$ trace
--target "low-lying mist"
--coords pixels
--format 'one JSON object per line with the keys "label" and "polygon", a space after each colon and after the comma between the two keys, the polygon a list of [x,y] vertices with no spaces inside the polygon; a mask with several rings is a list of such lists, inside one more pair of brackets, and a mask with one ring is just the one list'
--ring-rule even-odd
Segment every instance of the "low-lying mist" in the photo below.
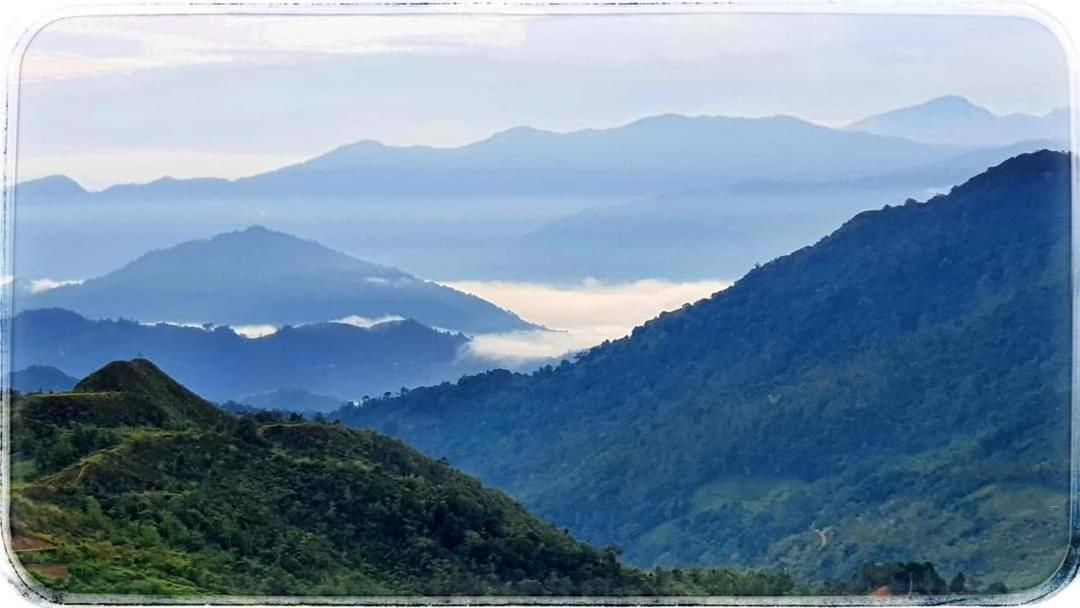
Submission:
{"label": "low-lying mist", "polygon": [[483,281],[460,281],[445,283],[450,287],[476,295],[514,312],[528,321],[542,325],[552,331],[524,331],[478,335],[466,345],[466,355],[513,364],[559,356],[589,348],[606,340],[624,337],[635,327],[665,311],[672,310],[706,297],[729,286],[729,281],[714,280],[682,282],[649,279],[623,283],[604,283],[589,279],[574,285],[559,285],[523,282]]}

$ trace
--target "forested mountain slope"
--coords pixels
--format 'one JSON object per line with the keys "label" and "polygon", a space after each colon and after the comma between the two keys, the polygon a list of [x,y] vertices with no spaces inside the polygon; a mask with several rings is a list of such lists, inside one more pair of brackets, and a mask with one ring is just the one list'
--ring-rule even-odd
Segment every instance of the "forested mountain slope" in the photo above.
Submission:
{"label": "forested mountain slope", "polygon": [[1055,570],[1067,546],[1070,333],[1069,250],[1070,158],[1064,154],[1046,151],[1015,157],[934,199],[859,214],[822,241],[755,269],[727,290],[638,327],[630,337],[597,347],[576,361],[528,375],[497,371],[340,411],[341,421],[385,431],[510,493],[535,512],[590,542],[621,545],[629,562],[641,565],[759,565],[783,567],[802,579],[845,577],[869,560],[931,561],[946,570],[1023,588],[1041,582]]}
{"label": "forested mountain slope", "polygon": [[792,589],[788,577],[723,571],[693,572],[675,579],[622,566],[613,551],[595,549],[531,515],[507,496],[390,438],[372,432],[269,415],[238,418],[221,411],[172,380],[147,360],[111,363],[80,382],[72,392],[15,398],[12,420],[12,542],[21,564],[55,591],[88,593],[372,595],[563,594],[779,594]]}

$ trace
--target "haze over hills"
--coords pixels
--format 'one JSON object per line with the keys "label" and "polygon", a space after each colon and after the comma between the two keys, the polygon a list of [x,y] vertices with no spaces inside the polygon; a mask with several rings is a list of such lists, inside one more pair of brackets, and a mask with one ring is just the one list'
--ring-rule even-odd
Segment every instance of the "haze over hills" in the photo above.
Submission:
{"label": "haze over hills", "polygon": [[[996,116],[960,98],[944,98],[833,129],[790,118],[653,116],[621,127],[557,133],[519,127],[452,150],[359,141],[297,165],[242,179],[165,179],[89,192],[62,175],[20,184],[15,299],[13,385],[64,391],[87,373],[72,393],[18,397],[14,478],[19,484],[14,532],[29,546],[57,543],[26,558],[41,579],[70,590],[164,593],[595,593],[791,589],[785,576],[639,572],[621,565],[676,567],[716,566],[784,572],[806,585],[845,579],[874,562],[911,562],[886,578],[921,572],[929,590],[945,586],[926,561],[990,587],[1028,588],[1052,575],[1069,544],[1070,298],[1070,158],[1038,147],[1064,147],[1068,116]],[[722,291],[636,327],[632,334],[528,374],[494,370],[471,349],[496,333],[504,354],[522,347],[504,337],[541,329],[501,306],[523,307],[521,284],[568,320],[583,297],[610,303],[616,290],[722,285]],[[361,397],[328,417],[398,437],[427,455],[375,434],[253,410],[248,406],[324,411]],[[150,357],[194,389],[244,415],[238,419],[217,411],[141,357]],[[552,525],[446,466],[447,461],[513,497]],[[605,327],[628,328],[620,307],[609,304]],[[253,225],[264,223],[319,237],[319,244]],[[151,576],[132,577],[131,563],[145,564]],[[598,327],[582,323],[591,345]]]}
{"label": "haze over hills", "polygon": [[[570,194],[632,196],[769,175],[783,178],[850,177],[880,172],[883,167],[910,166],[947,157],[964,149],[954,146],[929,146],[899,139],[877,137],[832,130],[790,117],[753,119],[712,116],[693,117],[671,114],[644,118],[621,127],[557,133],[528,128],[511,129],[474,144],[452,149],[393,148],[374,142],[360,142],[343,147],[315,159],[238,182],[242,187],[308,195],[352,191],[357,195],[446,192],[503,195]],[[411,180],[416,173],[426,176],[424,180]]]}
{"label": "haze over hills", "polygon": [[322,323],[283,328],[272,335],[252,339],[236,334],[228,325],[211,329],[163,324],[147,325],[125,320],[91,320],[63,309],[40,309],[18,313],[12,323],[12,358],[14,370],[36,365],[52,366],[69,374],[84,375],[110,361],[138,356],[150,357],[168,367],[178,379],[212,399],[225,400],[288,387],[300,387],[315,393],[336,396],[344,401],[420,385],[434,384],[487,368],[489,364],[461,359],[461,349],[469,340],[463,335],[436,331],[411,320],[385,322],[366,329],[343,323]]}
{"label": "haze over hills", "polygon": [[781,594],[792,588],[788,577],[718,571],[690,574],[677,582],[619,565],[612,551],[592,548],[533,516],[507,496],[386,436],[324,424],[289,421],[273,416],[238,418],[224,413],[171,379],[151,362],[139,359],[110,363],[82,380],[70,393],[15,398],[12,409],[13,475],[18,482],[11,495],[11,531],[13,546],[35,548],[18,554],[23,566],[55,592],[174,595],[239,594],[366,596],[413,595],[518,595]]}
{"label": "haze over hills", "polygon": [[620,127],[559,133],[523,127],[497,133],[484,140],[456,148],[396,147],[369,140],[348,144],[309,160],[251,177],[233,180],[165,178],[144,184],[119,184],[98,192],[86,192],[68,179],[56,176],[25,182],[26,191],[17,194],[23,204],[31,205],[83,196],[98,203],[126,201],[149,205],[156,201],[213,199],[217,200],[327,198],[350,202],[373,197],[429,195],[444,197],[459,195],[642,195],[692,187],[713,186],[748,179],[837,179],[871,175],[940,160],[966,150],[964,146],[928,144],[819,126],[793,117],[746,118],[668,114],[643,118]]}
{"label": "haze over hills", "polygon": [[123,318],[153,322],[205,323],[239,325],[320,323],[355,316],[376,320],[388,317],[411,318],[429,326],[473,333],[536,329],[533,325],[484,300],[434,283],[425,281],[396,269],[364,262],[315,243],[255,225],[245,230],[218,235],[208,240],[195,240],[145,254],[116,271],[80,283],[24,295],[16,299],[17,309],[65,308],[93,318]]}
{"label": "haze over hills", "polygon": [[930,143],[943,143],[978,146],[998,146],[1011,144],[1026,140],[1052,139],[1064,142],[1068,138],[1070,118],[1068,108],[1059,108],[1041,116],[1022,114],[998,115],[960,96],[946,96],[933,99],[917,105],[898,109],[865,118],[848,126],[849,130],[899,137]]}
{"label": "haze over hills", "polygon": [[759,267],[722,292],[638,327],[629,338],[603,344],[575,361],[527,375],[496,371],[340,411],[339,420],[392,434],[512,494],[533,511],[591,543],[620,545],[628,562],[645,566],[718,565],[781,568],[803,581],[833,578],[871,561],[929,561],[1016,589],[1038,585],[1056,571],[1069,543],[1070,298],[1069,259],[1070,159],[1064,154],[1045,151],[1012,158],[938,197],[859,214],[822,241]]}
{"label": "haze over hills", "polygon": [[894,173],[856,179],[832,181],[824,180],[790,181],[762,180],[741,182],[721,188],[676,192],[623,204],[603,206],[560,217],[523,236],[509,250],[500,273],[517,279],[567,281],[591,277],[612,282],[660,276],[675,280],[694,280],[718,277],[736,277],[799,246],[820,239],[852,215],[871,208],[945,192],[968,177],[1021,153],[1056,147],[1050,141],[1027,141],[1002,147],[983,148],[944,160]]}
{"label": "haze over hills", "polygon": [[[547,232],[550,224],[617,206],[686,194],[716,193],[710,210],[703,212],[700,225],[714,227],[731,219],[714,209],[726,205],[726,190],[760,182],[793,185],[784,195],[788,208],[799,208],[803,193],[793,186],[807,183],[878,184],[893,198],[924,197],[929,189],[945,187],[1019,152],[1067,147],[1068,126],[1017,132],[1026,142],[1002,136],[984,146],[917,142],[909,139],[815,125],[792,117],[745,118],[669,114],[647,117],[619,127],[556,133],[521,126],[459,148],[394,147],[367,140],[349,144],[306,161],[242,179],[160,179],[144,184],[119,184],[99,192],[87,192],[66,177],[56,176],[20,183],[17,193],[21,237],[16,243],[19,278],[69,280],[103,275],[150,249],[267,222],[284,231],[302,233],[347,254],[439,281],[494,280],[576,281],[586,277],[660,278],[648,262],[674,254],[674,266],[693,266],[695,257],[717,251],[707,243],[690,242],[686,257],[645,235],[631,235],[640,254],[622,263],[604,250],[591,261],[567,260],[565,250],[547,246],[533,234]],[[826,234],[829,227],[860,210],[850,206],[863,197],[836,197],[822,209],[790,219],[803,230],[780,237],[737,225],[726,228],[750,242],[766,243],[754,261],[764,261]],[[749,268],[740,258],[731,273],[708,278],[731,280]],[[108,229],[85,231],[89,220]],[[742,240],[729,251],[746,247]]]}
{"label": "haze over hills", "polygon": [[20,182],[16,187],[17,196],[28,204],[61,203],[78,203],[90,193],[74,180],[69,177],[61,175],[51,175]]}

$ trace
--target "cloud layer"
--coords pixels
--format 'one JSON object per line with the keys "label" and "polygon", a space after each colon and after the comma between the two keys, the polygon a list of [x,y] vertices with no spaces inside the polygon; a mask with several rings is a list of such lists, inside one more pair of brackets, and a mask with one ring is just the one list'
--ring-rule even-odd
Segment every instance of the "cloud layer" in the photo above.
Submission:
{"label": "cloud layer", "polygon": [[469,355],[510,362],[559,356],[594,346],[606,340],[624,337],[635,327],[664,311],[673,310],[708,296],[729,286],[727,281],[674,282],[650,279],[626,283],[610,284],[589,280],[577,285],[561,286],[536,283],[488,281],[462,281],[447,283],[450,287],[481,297],[555,331],[514,332],[476,336],[467,347]]}
{"label": "cloud layer", "polygon": [[481,47],[519,47],[525,40],[524,17],[503,17],[454,15],[434,16],[312,16],[222,15],[186,16],[103,16],[66,18],[52,23],[36,36],[22,64],[23,82],[76,79],[111,74],[129,74],[140,71],[227,63],[255,65],[289,64],[318,55],[354,55],[440,51]]}

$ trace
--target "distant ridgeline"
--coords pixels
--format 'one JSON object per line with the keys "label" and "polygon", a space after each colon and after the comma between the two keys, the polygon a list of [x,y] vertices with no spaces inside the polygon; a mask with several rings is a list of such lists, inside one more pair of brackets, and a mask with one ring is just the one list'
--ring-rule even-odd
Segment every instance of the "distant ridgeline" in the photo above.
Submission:
{"label": "distant ridgeline", "polygon": [[[910,197],[925,197],[1024,151],[1067,148],[1068,112],[1062,109],[1046,116],[995,115],[960,98],[945,98],[865,119],[845,128],[830,128],[787,116],[753,118],[665,115],[646,117],[621,126],[559,133],[520,126],[460,147],[394,146],[360,140],[297,164],[234,180],[216,178],[162,179],[140,184],[119,184],[91,193],[66,176],[51,176],[17,184],[20,238],[15,243],[20,278],[93,278],[164,242],[179,242],[194,236],[189,214],[206,215],[201,230],[267,216],[285,231],[299,231],[365,259],[391,260],[421,277],[575,283],[591,277],[609,283],[662,277],[671,280],[730,280],[763,263],[816,240],[859,211]],[[29,294],[23,308],[62,307],[89,316],[238,324],[319,322],[386,306],[399,290],[389,289],[403,273],[356,260],[327,271],[338,260],[298,243],[287,244],[265,231],[248,231],[161,251],[101,280]],[[464,300],[441,310],[422,295],[419,281],[410,287],[410,310],[396,313],[433,326],[473,333],[513,330],[522,321]],[[243,244],[289,247],[296,265],[309,265],[301,274],[273,273],[275,281],[258,285],[266,270],[233,272],[245,258]],[[211,267],[205,253],[224,253],[218,272],[190,272]],[[80,220],[108,223],[109,230],[84,231]],[[357,298],[357,288],[365,288],[370,298]],[[66,231],[52,219],[66,217]]]}
{"label": "distant ridgeline", "polygon": [[319,323],[356,315],[374,320],[388,316],[412,319],[431,327],[470,333],[536,329],[533,325],[485,300],[409,274],[397,269],[363,261],[310,241],[254,225],[244,230],[220,234],[208,239],[187,241],[169,248],[148,252],[113,272],[81,282],[34,293],[24,293],[14,298],[18,310],[63,308],[91,318],[124,318],[147,322],[163,321],[209,323],[217,325],[293,325]]}
{"label": "distant ridgeline", "polygon": [[1017,156],[932,199],[859,214],[822,241],[754,269],[728,290],[637,327],[630,337],[598,346],[574,361],[526,375],[495,371],[338,411],[340,421],[389,433],[509,493],[538,514],[590,543],[622,546],[625,560],[635,565],[763,567],[789,572],[799,581],[846,579],[866,562],[932,562],[948,573],[965,572],[969,587],[1026,588],[1044,581],[1058,568],[1069,542],[1070,301],[1070,159],[1066,154],[1044,151]]}
{"label": "distant ridgeline", "polygon": [[[360,260],[307,240],[256,226],[145,253],[112,273],[34,293],[30,280],[16,280],[13,298],[17,312],[12,324],[12,361],[18,390],[56,390],[74,383],[55,374],[82,376],[113,360],[146,357],[158,363],[199,393],[219,401],[295,387],[337,399],[335,404],[409,387],[432,384],[489,368],[491,363],[461,354],[470,334],[541,329],[484,299],[387,267]],[[250,338],[240,334],[248,330],[274,333]],[[294,409],[311,409],[308,403]]]}
{"label": "distant ridgeline", "polygon": [[294,386],[316,392],[340,397],[339,403],[369,394],[377,395],[406,386],[432,384],[483,368],[459,359],[460,349],[470,340],[466,335],[435,330],[412,320],[390,321],[365,328],[342,323],[319,323],[283,328],[270,335],[254,338],[243,337],[229,327],[202,328],[162,324],[149,325],[127,320],[92,320],[63,309],[44,309],[21,312],[12,321],[12,359],[14,369],[21,370],[14,380],[26,388],[53,390],[57,383],[39,371],[35,375],[21,371],[28,366],[50,366],[71,374],[84,375],[111,361],[136,356],[147,357],[165,367],[180,380],[211,399],[224,400]]}
{"label": "distant ridgeline", "polygon": [[37,580],[58,593],[123,594],[426,595],[781,595],[794,589],[788,576],[715,570],[642,572],[618,563],[615,548],[595,549],[533,516],[506,495],[378,433],[264,414],[235,418],[173,381],[149,361],[113,362],[79,382],[72,392],[14,397],[12,405],[11,542],[19,562]]}

